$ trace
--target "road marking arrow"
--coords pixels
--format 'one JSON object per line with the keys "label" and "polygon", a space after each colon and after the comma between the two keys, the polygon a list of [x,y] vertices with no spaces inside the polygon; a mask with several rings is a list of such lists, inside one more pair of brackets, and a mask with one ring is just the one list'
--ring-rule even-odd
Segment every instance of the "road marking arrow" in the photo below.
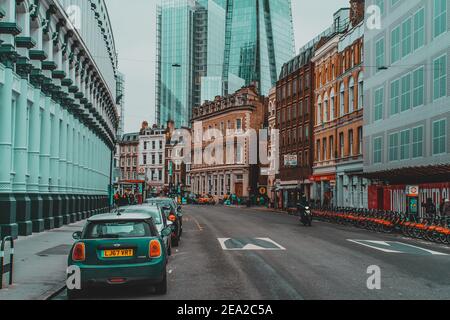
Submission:
{"label": "road marking arrow", "polygon": [[364,240],[356,240],[348,239],[348,241],[364,246],[387,253],[413,254],[420,255],[431,255],[448,256],[448,254],[431,250],[408,244],[396,241],[386,241]]}

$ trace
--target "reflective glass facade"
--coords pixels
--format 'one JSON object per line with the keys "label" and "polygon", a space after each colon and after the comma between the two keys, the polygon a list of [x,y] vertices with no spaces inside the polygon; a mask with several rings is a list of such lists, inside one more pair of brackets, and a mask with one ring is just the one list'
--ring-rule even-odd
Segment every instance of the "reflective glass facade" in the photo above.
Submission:
{"label": "reflective glass facade", "polygon": [[291,7],[291,0],[162,0],[157,17],[158,32],[157,51],[156,120],[161,124],[173,119],[177,127],[188,125],[192,107],[200,104],[207,100],[213,100],[215,96],[234,92],[243,86],[255,82],[259,83],[261,94],[268,94],[269,89],[275,84],[283,64],[295,55]]}
{"label": "reflective glass facade", "polygon": [[254,81],[259,83],[262,94],[267,95],[270,88],[275,84],[283,64],[295,55],[291,4],[291,0],[227,0],[227,8],[224,70],[223,75],[227,92],[233,93],[240,77],[246,85]]}
{"label": "reflective glass facade", "polygon": [[195,6],[195,2],[188,0],[163,0],[158,12],[158,56],[157,61],[158,65],[157,104],[157,119],[159,119],[159,123],[165,123],[169,120],[174,120],[177,127],[186,126],[190,117],[190,111],[192,103],[193,51],[193,22]]}

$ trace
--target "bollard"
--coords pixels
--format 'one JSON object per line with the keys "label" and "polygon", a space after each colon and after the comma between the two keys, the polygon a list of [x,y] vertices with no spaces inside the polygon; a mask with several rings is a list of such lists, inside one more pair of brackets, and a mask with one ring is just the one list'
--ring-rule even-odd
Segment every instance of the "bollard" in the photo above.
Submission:
{"label": "bollard", "polygon": [[[1,243],[0,252],[0,290],[3,289],[3,276],[4,274],[9,272],[9,286],[11,286],[13,282],[13,276],[14,254],[14,240],[12,237],[8,236],[3,239]],[[10,243],[10,263],[5,265],[4,263],[5,253],[5,245],[8,240]]]}

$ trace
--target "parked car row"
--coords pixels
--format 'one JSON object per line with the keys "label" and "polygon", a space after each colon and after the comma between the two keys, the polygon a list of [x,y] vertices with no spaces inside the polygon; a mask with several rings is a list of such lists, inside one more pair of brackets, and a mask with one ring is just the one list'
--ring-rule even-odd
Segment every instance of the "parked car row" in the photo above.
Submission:
{"label": "parked car row", "polygon": [[188,198],[188,202],[189,204],[200,205],[216,205],[216,201],[212,195],[199,195],[191,194]]}
{"label": "parked car row", "polygon": [[167,294],[167,270],[168,258],[172,253],[172,248],[178,246],[181,240],[183,226],[181,207],[177,205],[173,199],[167,198],[151,198],[141,205],[118,208],[109,213],[93,216],[87,222],[82,231],[73,233],[74,242],[68,258],[68,266],[75,266],[79,268],[81,289],[68,289],[68,299],[82,298],[91,289],[97,287],[120,286],[135,286],[156,288],[156,294]]}

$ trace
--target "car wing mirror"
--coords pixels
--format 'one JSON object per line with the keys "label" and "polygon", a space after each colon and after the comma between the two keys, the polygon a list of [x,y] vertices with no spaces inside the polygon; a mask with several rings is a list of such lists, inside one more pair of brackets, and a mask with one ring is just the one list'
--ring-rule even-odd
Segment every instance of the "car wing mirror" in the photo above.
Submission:
{"label": "car wing mirror", "polygon": [[74,232],[72,235],[72,238],[75,240],[80,240],[82,235],[82,232],[80,231],[76,231],[78,232]]}

